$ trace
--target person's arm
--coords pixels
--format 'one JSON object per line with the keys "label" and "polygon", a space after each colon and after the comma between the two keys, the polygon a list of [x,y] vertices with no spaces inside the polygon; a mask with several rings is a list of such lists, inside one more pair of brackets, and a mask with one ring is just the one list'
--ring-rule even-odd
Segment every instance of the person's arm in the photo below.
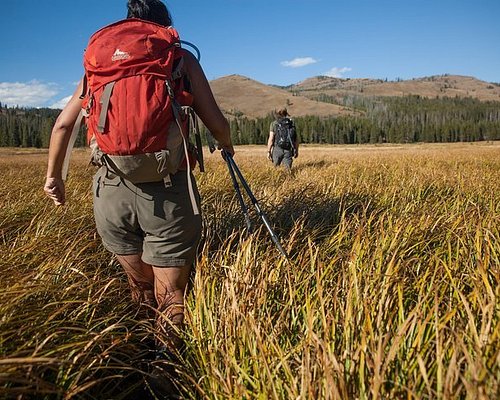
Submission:
{"label": "person's arm", "polygon": [[222,113],[216,102],[207,79],[197,59],[189,51],[184,51],[184,60],[191,83],[194,99],[193,108],[204,124],[218,142],[220,147],[232,155],[234,155],[234,148],[231,140],[229,123]]}
{"label": "person's arm", "polygon": [[293,144],[294,146],[294,157],[297,158],[299,153],[299,141],[297,136]]}
{"label": "person's arm", "polygon": [[272,160],[272,153],[274,145],[274,140],[275,134],[273,130],[271,125],[271,131],[270,129],[269,136],[267,146],[268,154],[268,158]]}
{"label": "person's arm", "polygon": [[54,201],[55,205],[63,205],[65,202],[65,190],[64,183],[62,179],[62,168],[67,148],[71,135],[73,127],[80,111],[82,105],[82,101],[79,97],[82,91],[83,82],[81,80],[72,97],[59,115],[53,127],[50,139],[46,180],[44,187],[45,194]]}
{"label": "person's arm", "polygon": [[292,123],[294,134],[294,139],[292,144],[293,146],[294,154],[293,152],[293,157],[296,158],[298,157],[299,149],[299,141],[297,132],[295,124],[292,119]]}

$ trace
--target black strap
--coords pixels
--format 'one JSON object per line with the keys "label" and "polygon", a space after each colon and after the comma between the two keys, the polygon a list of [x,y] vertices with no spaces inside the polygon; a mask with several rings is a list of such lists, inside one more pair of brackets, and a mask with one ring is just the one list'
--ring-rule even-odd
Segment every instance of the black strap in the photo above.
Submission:
{"label": "black strap", "polygon": [[80,99],[84,99],[85,96],[87,91],[87,80],[86,73],[83,77],[83,84],[82,91],[79,97]]}

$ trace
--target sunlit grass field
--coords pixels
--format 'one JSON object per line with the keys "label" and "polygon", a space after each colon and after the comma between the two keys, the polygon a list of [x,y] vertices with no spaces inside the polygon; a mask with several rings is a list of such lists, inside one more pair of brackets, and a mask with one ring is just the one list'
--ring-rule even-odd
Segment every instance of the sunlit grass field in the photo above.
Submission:
{"label": "sunlit grass field", "polygon": [[[280,255],[250,203],[254,233],[249,235],[225,164],[219,155],[205,152],[206,173],[195,172],[203,199],[204,233],[192,286],[187,298],[186,350],[177,368],[179,387],[185,399],[498,399],[500,395],[500,143],[438,145],[334,146],[303,146],[291,176],[267,161],[265,146],[239,146],[234,158],[290,257],[289,263]],[[0,398],[35,399],[141,399],[137,393],[147,372],[148,339],[154,330],[131,301],[126,278],[111,255],[103,249],[93,224],[91,189],[92,168],[87,167],[87,151],[74,151],[67,186],[67,206],[56,208],[42,195],[47,154],[39,151],[0,149]]]}

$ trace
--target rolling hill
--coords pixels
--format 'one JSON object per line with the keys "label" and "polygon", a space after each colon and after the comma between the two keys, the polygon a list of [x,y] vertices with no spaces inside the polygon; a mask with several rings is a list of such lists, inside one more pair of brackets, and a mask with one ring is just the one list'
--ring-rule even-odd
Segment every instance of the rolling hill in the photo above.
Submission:
{"label": "rolling hill", "polygon": [[333,104],[313,100],[309,96],[297,95],[287,89],[263,84],[257,81],[238,75],[231,75],[211,81],[210,84],[215,96],[216,100],[226,116],[232,117],[237,116],[244,116],[251,118],[264,117],[278,108],[285,106],[293,116],[315,115],[324,116],[348,114],[350,115],[359,113],[356,110]]}
{"label": "rolling hill", "polygon": [[[267,85],[240,75],[229,75],[209,82],[217,101],[227,117],[243,116],[251,119],[265,116],[282,106],[286,106],[292,116],[312,115],[323,116],[356,115],[361,113],[355,109],[339,105],[345,103],[345,98],[352,98],[417,95],[430,98],[441,97],[470,97],[485,101],[500,101],[500,84],[484,82],[473,77],[448,74],[407,80],[388,81],[377,79],[349,79],[320,76],[310,78],[296,84],[284,87]],[[317,101],[318,98],[327,98],[328,102]]]}

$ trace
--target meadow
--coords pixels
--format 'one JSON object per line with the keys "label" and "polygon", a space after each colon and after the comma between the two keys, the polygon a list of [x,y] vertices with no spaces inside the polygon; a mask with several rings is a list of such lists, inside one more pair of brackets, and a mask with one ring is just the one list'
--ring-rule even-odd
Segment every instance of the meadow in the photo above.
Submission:
{"label": "meadow", "polygon": [[[195,172],[203,200],[204,232],[188,301],[184,336],[187,348],[177,368],[179,391],[188,399],[496,399],[500,396],[500,142],[481,143],[362,146],[302,146],[291,175],[273,167],[266,158],[265,146],[238,146],[234,158],[289,255],[289,262],[282,257],[249,203],[254,232],[249,235],[225,164],[218,154],[205,153],[206,173]],[[57,208],[42,194],[47,156],[45,151],[4,149],[0,151],[0,382],[0,399],[135,399],[147,372],[147,343],[154,330],[130,300],[127,280],[112,256],[102,246],[93,224],[91,189],[92,168],[87,166],[87,150],[74,150],[67,186],[67,205]]]}

